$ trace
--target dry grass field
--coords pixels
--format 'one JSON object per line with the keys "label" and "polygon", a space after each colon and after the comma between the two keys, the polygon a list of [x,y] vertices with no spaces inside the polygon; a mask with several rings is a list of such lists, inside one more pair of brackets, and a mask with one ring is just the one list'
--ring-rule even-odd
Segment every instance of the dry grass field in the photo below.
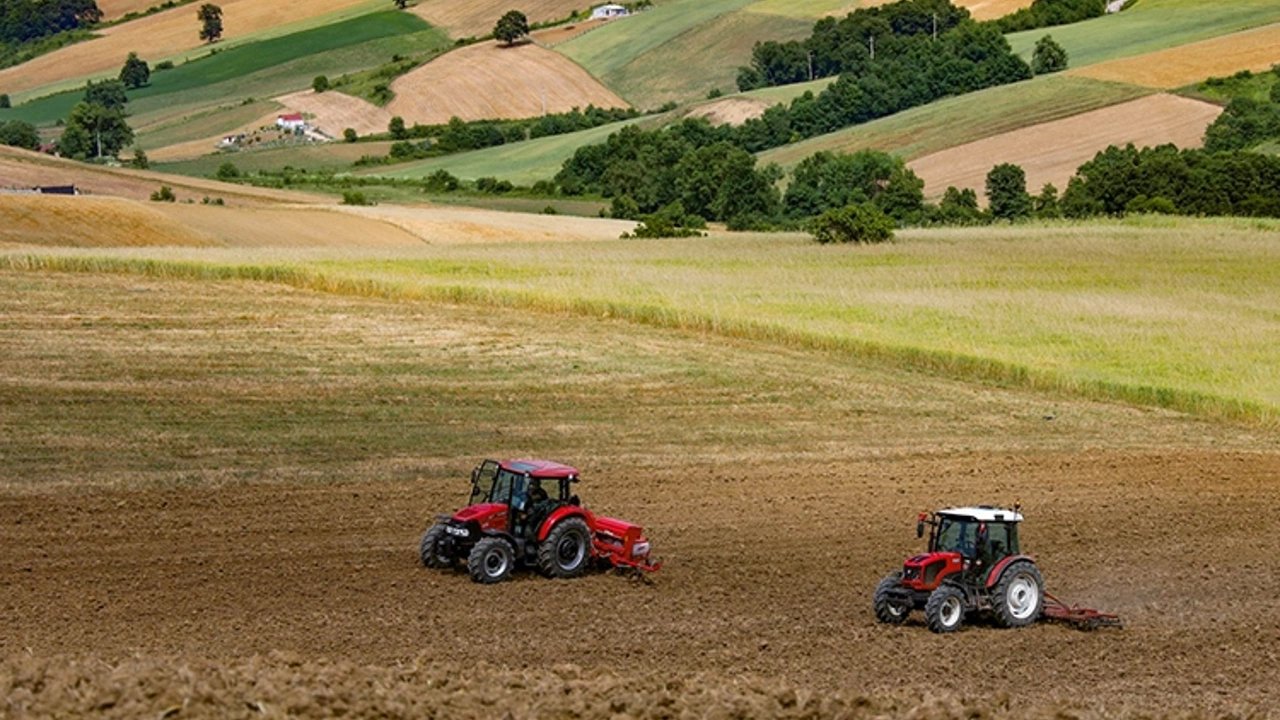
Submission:
{"label": "dry grass field", "polygon": [[104,20],[115,20],[131,12],[140,13],[162,3],[155,0],[98,0],[96,4],[102,12]]}
{"label": "dry grass field", "polygon": [[[409,9],[416,14],[432,24],[448,31],[451,36],[457,38],[486,35],[491,33],[498,19],[514,7],[505,0],[473,0],[466,2],[455,0],[422,0]],[[531,24],[563,19],[569,16],[571,12],[583,10],[587,6],[580,0],[528,0],[519,4],[519,10],[525,14]]]}
{"label": "dry grass field", "polygon": [[222,198],[228,203],[331,203],[331,199],[300,192],[266,189],[148,171],[97,166],[0,145],[0,182],[5,186],[25,188],[41,185],[76,185],[80,191],[95,195],[103,195],[145,200],[162,185],[171,186],[180,201],[188,199],[199,201],[205,196]]}
{"label": "dry grass field", "polygon": [[148,205],[120,198],[95,198],[91,197],[0,195],[0,243],[56,247],[206,246],[219,244],[213,238],[169,217],[157,203]]}
{"label": "dry grass field", "polygon": [[1280,23],[1262,27],[1147,54],[1100,63],[1069,71],[1073,74],[1097,79],[1116,81],[1164,89],[1178,88],[1212,77],[1224,77],[1242,70],[1264,71],[1280,63]]}
{"label": "dry grass field", "polygon": [[467,120],[534,117],[593,105],[604,108],[626,107],[627,103],[602,85],[568,58],[534,44],[505,47],[495,42],[485,42],[458,49],[420,67],[394,81],[391,86],[396,95],[386,110],[392,114],[402,116],[408,123],[438,124],[447,122],[454,116]]}
{"label": "dry grass field", "polygon": [[739,125],[751,119],[760,117],[773,104],[767,101],[750,97],[728,97],[696,105],[687,113],[685,117],[698,118],[706,118],[713,124],[719,125],[724,124]]}
{"label": "dry grass field", "polygon": [[[901,371],[831,353],[591,317],[335,295],[263,283],[27,270],[0,272],[0,604],[0,691],[13,715],[127,717],[388,716],[872,718],[1263,717],[1272,709],[1276,575],[1261,571],[1279,551],[1280,438],[1270,431]],[[527,574],[495,587],[416,566],[414,545],[432,515],[461,504],[471,464],[486,456],[551,456],[584,469],[579,492],[590,506],[644,523],[666,565],[650,586],[603,574],[559,583]],[[877,625],[868,599],[876,581],[918,548],[913,515],[923,507],[1016,499],[1024,504],[1023,544],[1037,555],[1052,593],[1123,614],[1126,629],[1088,633],[1047,625],[1006,632],[978,623],[942,639],[915,620],[900,628]],[[455,276],[502,271],[493,265],[453,263]]]}
{"label": "dry grass field", "polygon": [[[106,29],[99,38],[69,46],[14,67],[0,70],[0,85],[9,93],[16,93],[62,81],[105,74],[115,75],[131,51],[152,63],[198,49],[201,55],[207,52],[199,38],[200,25],[196,17],[196,6],[183,6]],[[219,4],[223,11],[224,42],[366,4],[369,0],[308,0],[304,3],[278,3],[259,0],[222,0]]]}
{"label": "dry grass field", "polygon": [[1198,147],[1202,144],[1204,131],[1223,110],[1219,106],[1173,95],[1159,94],[1002,134],[954,147],[913,160],[908,166],[926,182],[925,192],[928,197],[940,197],[948,186],[973,188],[982,197],[985,191],[985,177],[994,165],[1007,162],[1021,165],[1026,172],[1028,188],[1036,192],[1046,183],[1052,183],[1061,191],[1079,166],[1110,145],[1136,144],[1143,147],[1171,143],[1181,147]]}

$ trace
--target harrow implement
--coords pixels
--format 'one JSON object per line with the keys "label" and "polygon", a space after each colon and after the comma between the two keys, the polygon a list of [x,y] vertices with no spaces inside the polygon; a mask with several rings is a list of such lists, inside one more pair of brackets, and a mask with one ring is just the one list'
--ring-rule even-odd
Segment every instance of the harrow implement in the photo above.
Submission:
{"label": "harrow implement", "polygon": [[1123,623],[1118,615],[1076,605],[1068,605],[1046,591],[1044,597],[1044,606],[1042,616],[1046,621],[1068,624],[1083,630],[1093,630],[1104,627],[1110,627],[1123,628]]}

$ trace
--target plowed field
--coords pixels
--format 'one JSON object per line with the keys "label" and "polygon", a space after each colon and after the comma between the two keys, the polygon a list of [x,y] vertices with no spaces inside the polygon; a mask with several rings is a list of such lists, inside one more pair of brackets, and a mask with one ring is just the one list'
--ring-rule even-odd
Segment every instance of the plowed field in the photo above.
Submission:
{"label": "plowed field", "polygon": [[1025,169],[1028,189],[1034,194],[1046,183],[1052,183],[1061,191],[1079,166],[1110,145],[1136,144],[1143,147],[1171,143],[1183,148],[1198,147],[1202,144],[1204,131],[1223,110],[1212,104],[1162,93],[1063,119],[1032,126],[958,146],[914,160],[908,164],[926,183],[926,196],[938,197],[950,186],[973,188],[983,197],[986,176],[993,166],[1002,163],[1016,163]]}
{"label": "plowed field", "polygon": [[[454,0],[423,0],[412,7],[411,11],[436,26],[446,29],[452,37],[482,36],[491,32],[499,18],[514,7],[504,0],[473,0],[465,3]],[[531,24],[563,19],[573,12],[583,10],[585,5],[578,0],[528,0],[519,4],[519,10],[524,13]]]}
{"label": "plowed field", "polygon": [[535,117],[547,113],[565,112],[590,105],[603,108],[627,107],[627,103],[566,57],[534,44],[505,47],[493,41],[456,49],[395,80],[391,87],[396,95],[386,110],[412,123],[443,124],[455,116],[468,120]]}
{"label": "plowed field", "polygon": [[[974,385],[861,365],[845,357],[598,320],[500,310],[346,298],[256,284],[0,271],[0,547],[0,714],[135,717],[334,715],[405,717],[1019,717],[1264,715],[1274,708],[1280,577],[1269,570],[1280,548],[1280,439],[1272,431],[1217,425],[1173,414]],[[582,466],[580,493],[591,507],[644,523],[667,565],[649,586],[605,573],[563,583],[527,575],[494,587],[417,566],[414,545],[431,514],[460,504],[472,461],[488,455],[546,455]],[[1086,633],[1047,624],[1008,632],[975,623],[952,637],[932,635],[915,619],[902,628],[876,625],[867,600],[876,581],[916,548],[914,512],[941,504],[1023,501],[1022,544],[1037,554],[1052,592],[1122,613],[1126,629]]]}

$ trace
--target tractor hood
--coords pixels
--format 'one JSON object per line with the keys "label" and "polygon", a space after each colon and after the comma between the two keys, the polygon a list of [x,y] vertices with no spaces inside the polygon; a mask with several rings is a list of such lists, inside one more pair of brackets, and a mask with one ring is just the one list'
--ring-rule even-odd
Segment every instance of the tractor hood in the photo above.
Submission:
{"label": "tractor hood", "polygon": [[463,508],[453,515],[454,520],[460,522],[476,522],[484,524],[484,520],[491,517],[496,514],[505,513],[507,509],[506,504],[496,503],[481,503]]}
{"label": "tractor hood", "polygon": [[962,559],[961,554],[954,552],[932,552],[917,555],[907,559],[904,563],[904,568],[914,567],[920,568],[939,560],[953,559],[958,560]]}

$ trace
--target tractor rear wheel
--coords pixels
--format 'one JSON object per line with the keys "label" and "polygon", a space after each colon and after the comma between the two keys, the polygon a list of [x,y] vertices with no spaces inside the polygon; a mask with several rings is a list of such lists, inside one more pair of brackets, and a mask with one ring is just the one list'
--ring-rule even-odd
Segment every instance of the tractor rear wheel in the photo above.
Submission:
{"label": "tractor rear wheel", "polygon": [[902,624],[907,618],[911,609],[911,604],[894,591],[899,588],[901,573],[895,572],[881,580],[876,589],[873,598],[873,606],[877,620],[882,623],[893,624]]}
{"label": "tractor rear wheel", "polygon": [[1040,616],[1043,604],[1043,579],[1034,563],[1026,560],[1020,560],[1012,563],[1006,568],[991,592],[992,611],[997,623],[1006,628],[1021,627],[1034,623]]}
{"label": "tractor rear wheel", "polygon": [[944,583],[931,593],[925,607],[925,616],[929,629],[936,633],[948,633],[957,630],[961,625],[965,612],[965,596],[962,590],[954,585]]}
{"label": "tractor rear wheel", "polygon": [[445,525],[441,523],[435,523],[425,532],[420,542],[420,560],[425,567],[437,569],[450,567],[453,563],[453,558],[440,552],[441,542],[445,536]]}
{"label": "tractor rear wheel", "polygon": [[557,578],[573,578],[581,575],[588,569],[591,556],[591,533],[586,521],[579,517],[572,517],[556,523],[538,549],[538,564],[541,571],[547,576]]}
{"label": "tractor rear wheel", "polygon": [[468,570],[473,581],[486,584],[496,583],[509,578],[515,564],[515,553],[510,543],[499,537],[486,537],[477,542],[468,555]]}

